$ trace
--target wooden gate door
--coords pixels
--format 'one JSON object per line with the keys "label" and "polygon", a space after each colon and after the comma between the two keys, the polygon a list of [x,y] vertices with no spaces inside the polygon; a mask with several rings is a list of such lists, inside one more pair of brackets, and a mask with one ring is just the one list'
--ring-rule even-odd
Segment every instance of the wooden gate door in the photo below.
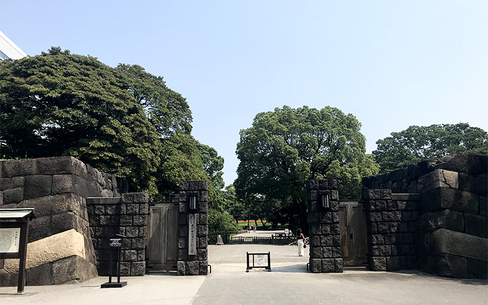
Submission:
{"label": "wooden gate door", "polygon": [[347,201],[345,202],[340,202],[339,211],[339,219],[341,242],[341,247],[344,264],[344,266],[364,266],[367,261],[367,235],[365,217],[363,210],[363,203],[355,201]]}
{"label": "wooden gate door", "polygon": [[151,206],[149,218],[147,248],[148,270],[153,271],[160,271],[164,270],[168,271],[176,269],[178,238],[178,204],[170,203],[159,203]]}

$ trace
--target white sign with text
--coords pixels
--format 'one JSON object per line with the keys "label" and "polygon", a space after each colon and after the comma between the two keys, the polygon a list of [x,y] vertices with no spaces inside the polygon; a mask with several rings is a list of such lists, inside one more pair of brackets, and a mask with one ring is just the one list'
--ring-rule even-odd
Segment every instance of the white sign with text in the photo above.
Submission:
{"label": "white sign with text", "polygon": [[19,253],[20,237],[21,228],[0,228],[0,253]]}

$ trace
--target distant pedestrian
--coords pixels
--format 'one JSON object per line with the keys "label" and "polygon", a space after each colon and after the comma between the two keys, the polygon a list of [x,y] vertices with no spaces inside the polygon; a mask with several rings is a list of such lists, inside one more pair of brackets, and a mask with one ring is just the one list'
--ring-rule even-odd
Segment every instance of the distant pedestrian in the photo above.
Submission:
{"label": "distant pedestrian", "polygon": [[304,251],[303,251],[305,243],[305,238],[303,234],[301,229],[298,229],[297,232],[297,236],[296,234],[298,249],[298,254],[299,256],[303,256]]}
{"label": "distant pedestrian", "polygon": [[254,226],[254,233],[256,233],[256,227],[258,226]]}

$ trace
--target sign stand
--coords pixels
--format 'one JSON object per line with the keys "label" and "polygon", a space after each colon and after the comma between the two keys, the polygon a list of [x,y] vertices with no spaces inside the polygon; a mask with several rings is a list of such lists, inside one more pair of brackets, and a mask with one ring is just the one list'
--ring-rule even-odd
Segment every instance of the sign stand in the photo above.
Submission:
{"label": "sign stand", "polygon": [[0,209],[0,259],[4,259],[19,258],[18,285],[16,293],[23,294],[26,280],[26,273],[25,269],[26,263],[27,245],[27,241],[29,225],[29,221],[35,217],[33,208],[24,208],[22,209]]}
{"label": "sign stand", "polygon": [[[120,288],[126,286],[128,282],[120,282],[120,258],[121,254],[122,240],[125,236],[118,234],[110,239],[110,247],[112,248],[111,255],[109,275],[109,281],[101,285],[101,288]],[[116,264],[116,270],[117,282],[112,282],[113,266],[114,259]],[[114,252],[116,252],[115,259],[114,256]]]}
{"label": "sign stand", "polygon": [[[271,267],[270,252],[266,253],[252,253],[246,252],[247,261],[247,265],[246,272],[254,268],[264,268],[271,272]],[[250,260],[250,257],[252,257],[252,260]]]}

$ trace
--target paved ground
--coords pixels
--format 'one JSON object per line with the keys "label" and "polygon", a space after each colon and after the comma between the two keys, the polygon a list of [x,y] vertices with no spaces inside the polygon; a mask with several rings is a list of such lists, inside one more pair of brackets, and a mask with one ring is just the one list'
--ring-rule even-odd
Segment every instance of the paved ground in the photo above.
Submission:
{"label": "paved ground", "polygon": [[[303,257],[297,257],[297,246],[241,245],[209,246],[209,262],[212,266],[212,273],[207,276],[191,276],[183,277],[165,274],[153,274],[142,277],[130,277],[121,279],[128,282],[127,286],[117,289],[101,289],[100,285],[107,281],[106,277],[93,279],[84,283],[55,286],[27,286],[23,295],[15,295],[16,287],[0,287],[0,304],[16,305],[21,304],[49,304],[53,305],[66,304],[170,304],[174,305],[183,304],[205,305],[214,304],[387,304],[488,304],[488,282],[483,280],[461,280],[441,278],[418,272],[372,272],[362,268],[345,269],[342,274],[314,274],[306,272],[308,253]],[[263,269],[254,269],[246,273],[246,252],[267,252],[271,252],[271,262],[272,272],[268,272]]]}

